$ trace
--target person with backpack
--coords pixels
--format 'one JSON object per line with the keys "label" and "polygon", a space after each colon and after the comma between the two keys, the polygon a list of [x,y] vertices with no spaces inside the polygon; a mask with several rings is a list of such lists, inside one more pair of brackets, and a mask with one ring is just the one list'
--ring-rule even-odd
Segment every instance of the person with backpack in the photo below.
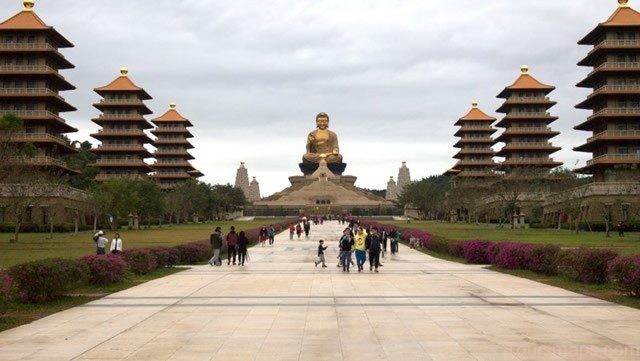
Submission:
{"label": "person with backpack", "polygon": [[344,231],[342,236],[340,240],[341,258],[342,268],[343,266],[343,272],[350,272],[351,256],[351,252],[354,242],[350,234],[351,230],[348,228],[344,230]]}
{"label": "person with backpack", "polygon": [[249,241],[248,240],[246,236],[244,231],[240,231],[237,241],[238,258],[238,262],[239,266],[244,266],[245,261],[247,257],[247,249]]}
{"label": "person with backpack", "polygon": [[223,238],[222,240],[221,229],[219,226],[215,228],[214,233],[211,234],[210,239],[211,247],[212,245],[213,254],[212,258],[207,262],[212,266],[221,266],[220,253],[222,246]]}
{"label": "person with backpack", "polygon": [[229,233],[226,235],[228,263],[226,264],[230,265],[232,257],[233,257],[233,265],[236,265],[237,248],[236,248],[238,237],[237,233],[235,231],[235,227],[231,225]]}
{"label": "person with backpack", "polygon": [[381,241],[378,228],[374,226],[371,230],[371,234],[367,235],[366,243],[366,247],[369,251],[369,255],[370,271],[374,270],[375,267],[375,273],[378,273],[379,261],[381,249]]}
{"label": "person with backpack", "polygon": [[272,226],[274,225],[270,225],[268,231],[269,246],[274,244],[274,240],[275,234],[276,232],[274,227]]}
{"label": "person with backpack", "polygon": [[111,242],[110,249],[110,253],[116,255],[122,252],[123,248],[122,238],[121,240],[119,233],[115,233],[114,238]]}

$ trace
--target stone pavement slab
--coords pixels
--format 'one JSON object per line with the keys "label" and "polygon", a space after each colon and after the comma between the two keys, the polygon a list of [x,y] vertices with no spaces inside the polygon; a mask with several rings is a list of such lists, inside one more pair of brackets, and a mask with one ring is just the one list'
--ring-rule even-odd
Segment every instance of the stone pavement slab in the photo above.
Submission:
{"label": "stone pavement slab", "polygon": [[[278,235],[274,246],[250,248],[250,260],[245,267],[224,265],[220,267],[200,266],[144,284],[5,332],[0,333],[0,360],[349,360],[640,360],[640,311],[516,277],[487,270],[480,266],[459,264],[437,259],[402,246],[398,255],[384,257],[381,273],[344,273],[336,267],[337,241],[343,227],[333,221],[312,228],[310,239],[290,240],[288,233]],[[326,239],[328,268],[313,267],[319,238]]]}

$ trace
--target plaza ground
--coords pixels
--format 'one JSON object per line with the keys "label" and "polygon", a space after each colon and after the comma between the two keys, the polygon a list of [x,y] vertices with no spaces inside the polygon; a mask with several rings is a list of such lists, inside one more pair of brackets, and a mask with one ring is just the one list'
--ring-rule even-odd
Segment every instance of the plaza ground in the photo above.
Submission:
{"label": "plaza ground", "polygon": [[[9,239],[13,238],[13,233],[0,233],[0,269],[33,260],[55,257],[66,258],[74,258],[95,252],[95,245],[92,239],[93,232],[82,232],[77,235],[54,233],[53,238],[48,240],[49,233],[29,233],[21,234],[19,243],[9,243]],[[239,221],[229,221],[210,223],[172,225],[159,228],[136,230],[122,230],[118,231],[123,239],[125,248],[133,248],[163,246],[170,246],[202,240],[208,240],[215,226],[221,226],[225,234],[233,224],[238,231],[256,228],[265,224],[276,223],[282,219],[269,219],[267,220]],[[105,230],[109,239],[113,239],[114,231]]]}
{"label": "plaza ground", "polygon": [[[251,259],[247,266],[200,266],[129,289],[11,330],[0,333],[0,360],[362,360],[627,360],[640,359],[640,311],[476,266],[439,260],[402,246],[398,255],[385,258],[381,273],[344,273],[335,266],[338,236],[343,226],[333,222],[312,228],[312,239],[288,241],[288,234],[277,235],[275,247],[255,247],[249,250]],[[327,239],[329,248],[327,254],[328,268],[315,268],[313,264],[319,238]]]}
{"label": "plaza ground", "polygon": [[427,231],[441,238],[454,241],[461,240],[513,241],[546,244],[554,244],[564,247],[597,247],[610,248],[623,255],[633,255],[640,254],[640,232],[626,232],[624,238],[618,237],[617,231],[612,229],[611,237],[607,238],[604,232],[592,232],[582,231],[577,234],[573,231],[549,229],[512,229],[507,226],[500,228],[496,224],[455,223],[432,221],[411,221],[411,223],[394,221],[380,221],[383,223],[392,224],[402,227],[419,229]]}

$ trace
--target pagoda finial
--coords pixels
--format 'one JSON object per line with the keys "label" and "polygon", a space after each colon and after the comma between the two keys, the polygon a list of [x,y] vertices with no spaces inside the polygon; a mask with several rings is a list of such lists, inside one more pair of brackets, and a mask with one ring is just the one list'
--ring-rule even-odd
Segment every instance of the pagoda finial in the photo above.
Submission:
{"label": "pagoda finial", "polygon": [[528,65],[522,65],[520,70],[521,70],[522,75],[523,74],[528,74],[529,70],[529,69]]}
{"label": "pagoda finial", "polygon": [[35,1],[33,0],[23,0],[24,11],[33,11],[34,5],[35,5]]}
{"label": "pagoda finial", "polygon": [[618,0],[619,6],[620,7],[629,7],[628,0]]}
{"label": "pagoda finial", "polygon": [[176,104],[175,102],[171,102],[169,105],[170,110],[171,109],[175,109],[176,108]]}
{"label": "pagoda finial", "polygon": [[479,106],[479,101],[475,100],[472,103],[472,108],[478,108]]}
{"label": "pagoda finial", "polygon": [[246,162],[242,161],[240,163],[241,167],[244,167],[245,163]]}
{"label": "pagoda finial", "polygon": [[128,68],[126,67],[122,67],[121,66],[120,71],[121,76],[127,76],[128,74]]}

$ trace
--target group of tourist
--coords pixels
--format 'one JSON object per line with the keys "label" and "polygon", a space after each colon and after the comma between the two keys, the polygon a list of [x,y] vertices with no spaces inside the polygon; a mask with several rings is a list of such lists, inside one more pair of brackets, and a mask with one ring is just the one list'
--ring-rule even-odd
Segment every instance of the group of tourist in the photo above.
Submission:
{"label": "group of tourist", "polygon": [[268,228],[264,225],[260,228],[259,233],[259,239],[261,246],[265,247],[265,243],[268,239],[269,245],[273,246],[275,237],[276,231],[272,224]]}
{"label": "group of tourist", "polygon": [[210,266],[221,266],[222,262],[220,255],[223,245],[223,243],[226,243],[227,249],[227,265],[236,265],[236,256],[238,266],[244,266],[245,262],[248,258],[248,248],[249,241],[243,230],[236,234],[234,225],[230,227],[230,231],[224,237],[220,227],[218,226],[210,236],[210,240],[213,252],[213,255],[208,262]]}
{"label": "group of tourist", "polygon": [[[106,251],[107,243],[109,242],[104,231],[101,230],[93,235],[93,240],[96,245],[96,255],[103,255],[107,253]],[[115,233],[113,238],[110,243],[109,252],[112,254],[119,254],[123,249],[123,242],[121,238],[119,233]]]}
{"label": "group of tourist", "polygon": [[295,234],[297,235],[297,239],[300,239],[303,232],[304,232],[305,236],[305,238],[309,238],[310,231],[311,227],[311,222],[309,221],[305,218],[303,218],[301,222],[300,222],[295,225],[290,225],[289,230],[289,240],[293,240]]}
{"label": "group of tourist", "polygon": [[[338,262],[337,267],[342,267],[343,272],[350,272],[350,268],[354,263],[351,255],[355,254],[356,264],[358,272],[363,272],[368,257],[369,263],[369,271],[379,273],[379,268],[384,266],[380,261],[381,257],[384,259],[389,239],[391,243],[391,254],[398,254],[398,244],[401,238],[400,232],[393,229],[389,234],[384,228],[381,230],[377,227],[368,228],[360,227],[358,220],[350,220],[349,227],[345,228],[338,244],[339,249]],[[324,245],[324,240],[320,240],[318,246],[317,257],[315,261],[316,268],[321,263],[323,268],[326,268],[325,257],[325,252],[328,247]]]}

